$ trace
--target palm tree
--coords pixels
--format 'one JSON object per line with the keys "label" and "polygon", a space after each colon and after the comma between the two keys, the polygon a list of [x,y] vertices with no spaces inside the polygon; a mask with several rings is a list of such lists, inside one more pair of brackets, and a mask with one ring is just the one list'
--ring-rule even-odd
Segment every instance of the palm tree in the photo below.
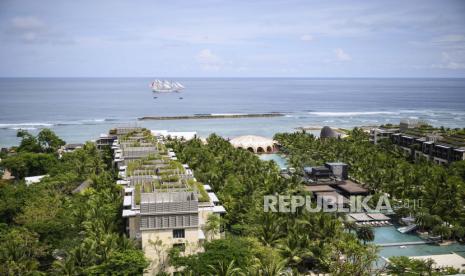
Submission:
{"label": "palm tree", "polygon": [[425,213],[427,212],[421,211],[423,212],[418,212],[415,216],[415,223],[423,230],[427,227],[428,223],[427,222],[429,214]]}
{"label": "palm tree", "polygon": [[441,241],[443,241],[446,237],[446,239],[450,237],[451,235],[451,229],[447,226],[443,224],[444,225],[437,225],[433,228],[433,232],[435,235],[439,235],[441,237]]}
{"label": "palm tree", "polygon": [[346,219],[345,221],[344,219],[344,223],[345,229],[346,229],[350,232],[348,233],[352,233],[352,231],[356,231],[357,229],[357,225],[354,221],[350,221]]}
{"label": "palm tree", "polygon": [[275,258],[272,258],[268,260],[257,259],[256,263],[257,263],[255,266],[251,268],[247,271],[247,275],[268,276],[281,276],[286,275],[285,266],[285,261],[280,261]]}
{"label": "palm tree", "polygon": [[273,246],[276,244],[282,235],[280,227],[280,217],[270,212],[266,213],[262,213],[258,227],[257,228],[257,237],[264,245]]}
{"label": "palm tree", "polygon": [[219,216],[216,214],[210,214],[207,219],[205,226],[205,230],[207,233],[207,237],[209,240],[213,239],[213,237],[219,233],[221,220],[220,221],[220,216]]}
{"label": "palm tree", "polygon": [[224,260],[222,261],[218,261],[218,264],[214,266],[213,265],[209,265],[210,269],[214,272],[209,274],[211,275],[218,276],[236,276],[241,274],[241,269],[237,267],[235,267],[234,260],[232,260],[229,264]]}
{"label": "palm tree", "polygon": [[364,244],[365,244],[369,241],[373,241],[374,239],[374,232],[372,227],[367,225],[363,225],[359,227],[356,232],[359,239],[363,240]]}
{"label": "palm tree", "polygon": [[61,260],[53,262],[52,266],[53,268],[53,274],[58,275],[72,276],[77,275],[79,274],[79,270],[75,263],[75,256],[71,254],[72,255],[69,255],[65,258]]}
{"label": "palm tree", "polygon": [[278,247],[281,254],[284,258],[286,264],[292,267],[296,267],[300,265],[305,258],[312,257],[313,254],[310,250],[308,242],[309,240],[307,235],[303,234],[304,232],[299,229],[295,226],[290,226],[287,237],[282,240]]}

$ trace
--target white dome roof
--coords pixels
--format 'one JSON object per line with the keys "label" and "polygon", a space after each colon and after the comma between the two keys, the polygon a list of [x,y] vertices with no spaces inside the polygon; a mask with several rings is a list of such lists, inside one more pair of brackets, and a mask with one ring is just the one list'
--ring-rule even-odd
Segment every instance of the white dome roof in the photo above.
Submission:
{"label": "white dome roof", "polygon": [[243,136],[239,136],[229,141],[235,148],[241,148],[245,149],[252,148],[255,152],[260,146],[265,152],[269,146],[270,147],[273,148],[276,141],[273,140],[268,138],[259,136],[251,135],[247,135]]}

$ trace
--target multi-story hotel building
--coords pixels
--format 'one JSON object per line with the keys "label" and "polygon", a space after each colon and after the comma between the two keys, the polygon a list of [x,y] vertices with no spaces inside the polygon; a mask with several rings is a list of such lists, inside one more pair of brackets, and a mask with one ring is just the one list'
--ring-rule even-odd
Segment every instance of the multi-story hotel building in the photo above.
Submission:
{"label": "multi-story hotel building", "polygon": [[173,248],[177,248],[185,255],[192,254],[202,251],[202,243],[207,239],[216,239],[222,236],[220,227],[217,231],[206,232],[206,226],[211,216],[220,216],[226,212],[216,196],[211,190],[210,186],[198,182],[194,177],[192,170],[185,164],[179,163],[174,152],[166,148],[162,136],[155,137],[148,130],[140,128],[118,128],[111,131],[118,138],[113,141],[114,162],[119,171],[119,179],[116,183],[124,187],[123,217],[126,222],[126,230],[129,236],[140,241],[142,249],[151,263],[147,273],[151,275],[160,271],[173,272],[173,269],[168,266],[168,252]]}

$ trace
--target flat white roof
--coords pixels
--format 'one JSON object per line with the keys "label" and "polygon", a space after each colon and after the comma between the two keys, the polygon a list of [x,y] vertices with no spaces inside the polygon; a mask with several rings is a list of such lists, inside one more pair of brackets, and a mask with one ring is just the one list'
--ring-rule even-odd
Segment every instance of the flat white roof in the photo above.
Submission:
{"label": "flat white roof", "polygon": [[124,217],[129,217],[136,216],[139,212],[140,211],[128,210],[123,210],[122,215]]}
{"label": "flat white roof", "polygon": [[440,145],[436,145],[436,146],[444,148],[451,148],[448,146]]}
{"label": "flat white roof", "polygon": [[207,191],[212,191],[212,189],[210,185],[206,184],[203,185],[203,186],[206,191],[209,192]]}
{"label": "flat white roof", "polygon": [[123,205],[124,206],[131,206],[132,204],[132,196],[124,196]]}
{"label": "flat white roof", "polygon": [[26,183],[26,185],[34,184],[35,183],[39,183],[41,180],[43,178],[49,175],[40,175],[38,176],[34,176],[26,177],[24,178]]}
{"label": "flat white roof", "polygon": [[168,135],[168,131],[166,130],[151,130],[151,134],[155,136],[159,136],[159,135],[163,136],[167,136]]}
{"label": "flat white roof", "polygon": [[130,181],[126,180],[117,180],[116,184],[117,183],[119,185],[127,185],[131,182]]}
{"label": "flat white roof", "polygon": [[128,187],[124,189],[125,193],[129,193],[134,191],[134,188],[130,187]]}
{"label": "flat white roof", "polygon": [[414,256],[410,258],[414,259],[418,259],[425,260],[430,259],[434,260],[436,264],[435,263],[434,267],[439,267],[450,266],[455,268],[461,271],[465,266],[465,258],[455,253],[450,253],[452,254],[429,255],[425,256]]}
{"label": "flat white roof", "polygon": [[208,195],[211,201],[211,202],[216,203],[214,202],[219,202],[219,200],[216,195],[212,192],[209,192]]}
{"label": "flat white roof", "polygon": [[216,213],[226,213],[226,211],[224,207],[220,205],[218,206],[214,206],[213,208],[213,212]]}

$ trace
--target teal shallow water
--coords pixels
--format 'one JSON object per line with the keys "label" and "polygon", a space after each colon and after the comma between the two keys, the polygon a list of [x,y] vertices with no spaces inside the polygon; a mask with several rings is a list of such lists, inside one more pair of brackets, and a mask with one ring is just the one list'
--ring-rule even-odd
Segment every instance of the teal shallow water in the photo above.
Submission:
{"label": "teal shallow water", "polygon": [[259,154],[259,158],[264,161],[271,161],[271,160],[275,161],[278,166],[282,169],[287,168],[287,161],[282,155],[278,154],[261,154],[260,156]]}
{"label": "teal shallow water", "polygon": [[[461,244],[454,244],[445,246],[441,246],[432,244],[423,244],[419,245],[408,245],[403,248],[398,247],[400,246],[385,247],[381,247],[379,254],[382,257],[387,258],[395,256],[419,256],[443,254],[454,252],[464,257],[465,257],[465,245]],[[388,227],[379,227],[374,229],[375,233],[375,238],[374,243],[378,244],[383,243],[402,242],[419,241],[422,239],[415,235],[411,234],[403,234],[397,231],[393,225]]]}

